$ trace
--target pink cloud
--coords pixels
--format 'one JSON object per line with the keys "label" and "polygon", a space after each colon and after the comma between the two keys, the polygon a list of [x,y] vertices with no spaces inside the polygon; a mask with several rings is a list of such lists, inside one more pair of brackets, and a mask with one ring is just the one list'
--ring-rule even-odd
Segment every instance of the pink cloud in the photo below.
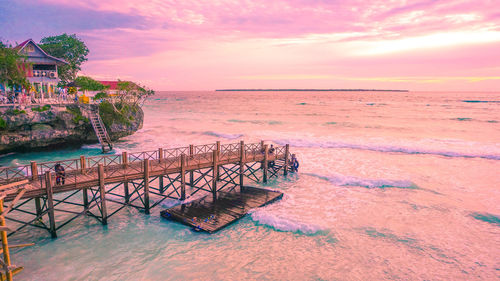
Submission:
{"label": "pink cloud", "polygon": [[[498,72],[494,61],[500,61],[497,50],[500,45],[500,5],[494,1],[464,1],[460,0],[438,1],[373,1],[351,0],[345,1],[269,0],[166,1],[115,0],[41,0],[43,4],[79,10],[82,18],[91,11],[93,15],[100,13],[123,19],[122,25],[95,24],[95,28],[75,29],[91,48],[90,61],[83,67],[86,74],[114,73],[118,76],[130,77],[147,82],[159,89],[206,89],[236,87],[301,87],[343,87],[357,83],[371,87],[397,86],[404,88],[427,89],[452,87],[453,83],[432,84],[426,85],[422,82],[393,82],[369,79],[380,75],[390,77],[407,77],[450,76],[465,77],[478,75],[495,77]],[[391,46],[404,43],[403,39],[415,44],[368,55],[358,55],[379,46]],[[498,80],[486,80],[489,82],[462,83],[468,89],[498,87]],[[464,34],[464,38],[450,42],[424,42],[425,38],[445,38],[450,34]],[[491,36],[490,40],[468,42],[467,37],[471,34]],[[293,82],[285,77],[303,77]],[[261,81],[243,77],[262,77]],[[127,22],[128,18],[134,19],[134,25]],[[29,6],[30,1],[17,1]],[[62,25],[61,30],[68,32]]]}

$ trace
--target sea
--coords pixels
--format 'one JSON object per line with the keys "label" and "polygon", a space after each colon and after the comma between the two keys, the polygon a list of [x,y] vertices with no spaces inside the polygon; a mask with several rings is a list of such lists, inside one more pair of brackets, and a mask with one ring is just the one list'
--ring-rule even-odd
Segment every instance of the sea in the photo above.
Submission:
{"label": "sea", "polygon": [[[284,192],[283,200],[254,210],[242,219],[213,234],[197,232],[181,224],[163,219],[159,214],[161,210],[180,203],[172,200],[155,207],[149,215],[128,206],[110,218],[106,227],[91,217],[80,217],[59,230],[57,239],[51,239],[47,231],[32,227],[10,237],[10,243],[36,243],[31,247],[11,250],[13,263],[25,267],[15,280],[500,280],[500,92],[364,92],[356,91],[334,92],[220,92],[216,91],[182,92],[159,92],[144,103],[145,119],[143,129],[115,143],[114,153],[141,151],[213,143],[260,142],[288,145],[300,162],[300,172],[255,185]],[[62,147],[56,150],[0,155],[0,165],[13,165],[101,154],[99,146],[92,144],[79,147]]]}

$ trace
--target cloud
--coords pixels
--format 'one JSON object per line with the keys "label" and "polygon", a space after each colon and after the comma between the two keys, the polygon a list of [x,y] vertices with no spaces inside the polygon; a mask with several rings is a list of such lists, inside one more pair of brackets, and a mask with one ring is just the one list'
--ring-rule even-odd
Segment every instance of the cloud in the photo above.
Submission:
{"label": "cloud", "polygon": [[[198,87],[202,89],[222,87],[277,87],[291,84],[313,88],[322,83],[328,87],[351,85],[388,85],[404,83],[417,86],[438,80],[444,83],[469,83],[491,87],[498,84],[495,67],[500,39],[500,8],[494,1],[484,0],[473,1],[453,0],[442,1],[330,0],[216,0],[212,1],[140,0],[4,0],[0,8],[3,40],[20,41],[32,37],[36,40],[45,36],[63,33],[77,33],[91,49],[89,60],[83,67],[86,74],[104,76],[109,73],[122,77],[129,76],[142,81],[152,81],[155,87],[175,89]],[[462,77],[454,80],[445,77]]]}

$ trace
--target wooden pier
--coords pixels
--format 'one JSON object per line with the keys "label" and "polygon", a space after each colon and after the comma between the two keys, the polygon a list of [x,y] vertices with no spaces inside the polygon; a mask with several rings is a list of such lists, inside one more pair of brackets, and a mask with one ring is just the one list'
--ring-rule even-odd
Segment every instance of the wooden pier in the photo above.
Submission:
{"label": "wooden pier", "polygon": [[[288,174],[289,145],[276,146],[273,153],[269,152],[268,145],[262,143],[245,144],[242,140],[240,143],[226,144],[217,143],[197,146],[193,145],[179,148],[132,153],[123,152],[119,155],[108,155],[39,163],[31,162],[31,164],[12,167],[0,167],[0,184],[7,184],[25,180],[29,181],[21,191],[14,188],[5,193],[4,202],[9,203],[10,212],[4,219],[18,226],[7,235],[13,235],[28,226],[47,230],[55,239],[58,230],[80,216],[89,216],[106,225],[111,217],[125,207],[134,207],[147,214],[166,199],[185,200],[199,192],[208,194],[212,203],[220,199],[220,203],[212,204],[214,208],[219,208],[239,190],[240,202],[244,209],[260,206],[262,194],[258,196],[259,191],[244,186],[247,182],[266,182],[282,173]],[[54,166],[57,164],[63,166],[66,174],[64,180],[57,182]],[[215,231],[218,225],[203,226],[206,231]],[[271,201],[269,196],[278,194],[267,194],[266,201]],[[175,210],[171,209],[172,217]]]}

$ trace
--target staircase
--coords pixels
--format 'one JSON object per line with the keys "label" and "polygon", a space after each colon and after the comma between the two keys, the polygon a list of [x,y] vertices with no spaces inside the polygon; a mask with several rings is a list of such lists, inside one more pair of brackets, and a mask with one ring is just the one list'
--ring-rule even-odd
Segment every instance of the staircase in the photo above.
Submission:
{"label": "staircase", "polygon": [[99,115],[99,111],[98,107],[91,107],[90,110],[90,115],[89,113],[91,123],[94,130],[98,139],[100,144],[101,144],[103,153],[109,152],[112,148],[112,144],[110,138],[102,121]]}

